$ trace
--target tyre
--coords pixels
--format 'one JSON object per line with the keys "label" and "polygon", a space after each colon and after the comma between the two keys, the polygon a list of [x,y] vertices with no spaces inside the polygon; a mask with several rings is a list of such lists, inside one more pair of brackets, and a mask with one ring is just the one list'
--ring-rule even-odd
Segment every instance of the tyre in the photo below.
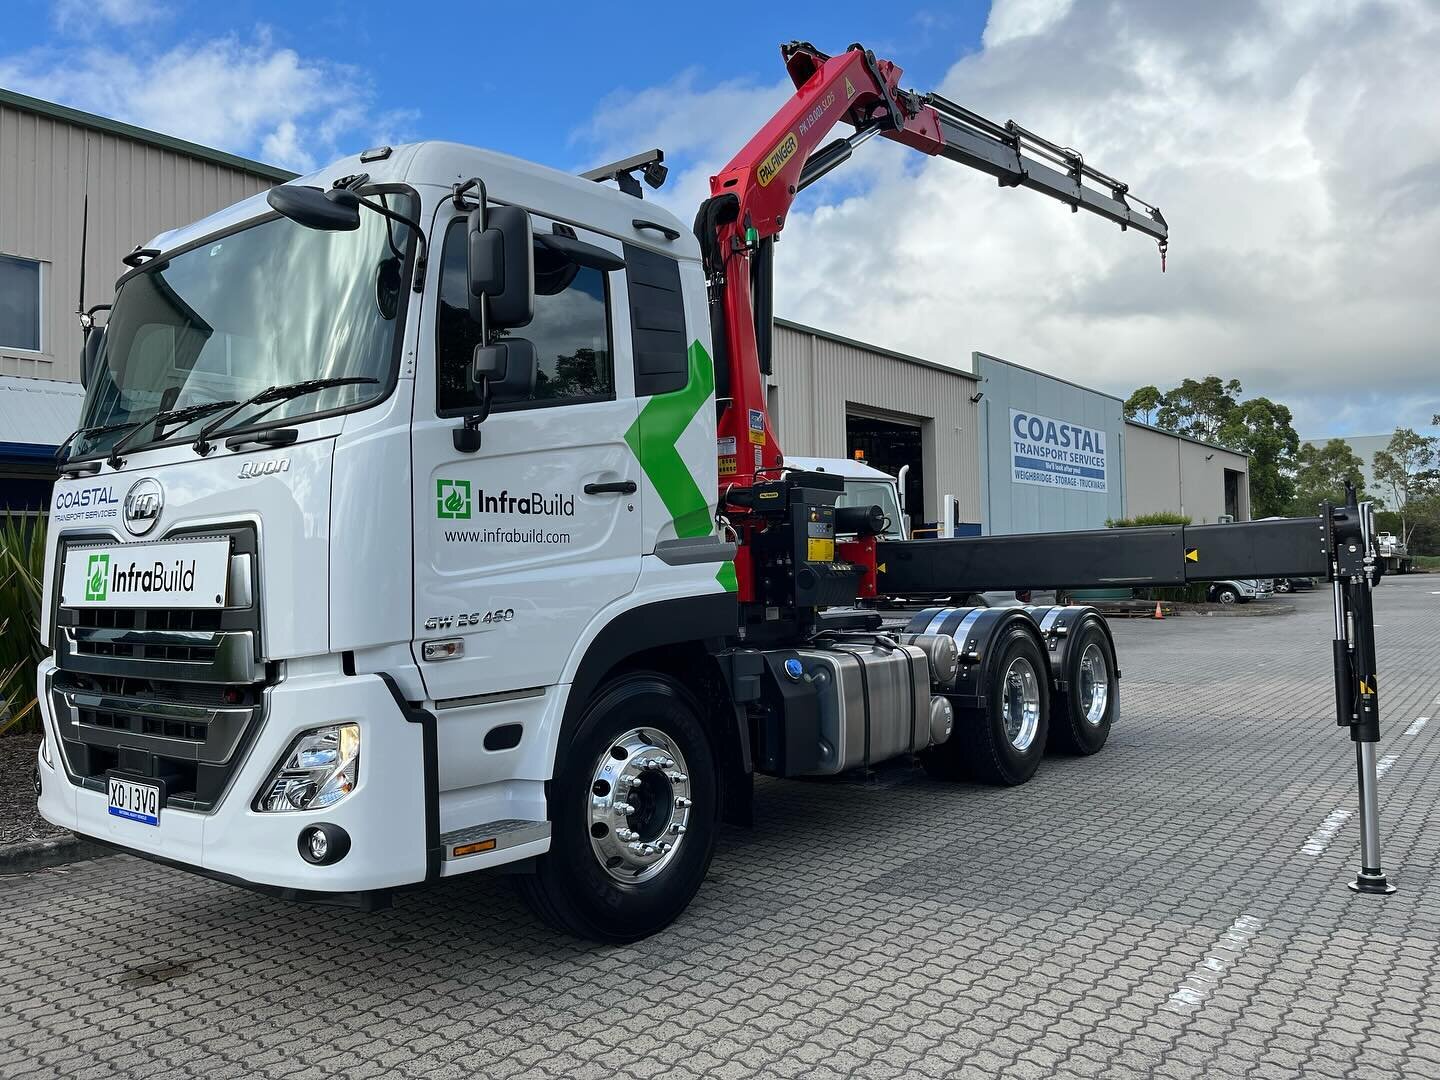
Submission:
{"label": "tyre", "polygon": [[1274,589],[1278,593],[1289,593],[1293,591],[1292,583],[1287,579],[1282,578],[1275,581]]}
{"label": "tyre", "polygon": [[663,929],[683,911],[701,886],[713,854],[718,818],[718,789],[715,756],[698,707],[688,693],[668,677],[654,673],[632,673],[601,688],[559,754],[554,777],[548,786],[552,836],[550,851],[538,860],[535,874],[516,878],[522,896],[546,923],[577,936],[608,943],[632,942]]}
{"label": "tyre", "polygon": [[1223,605],[1232,605],[1236,603],[1241,599],[1237,590],[1231,586],[1221,586],[1214,589],[1213,599],[1217,602]]}
{"label": "tyre", "polygon": [[1021,626],[1012,626],[998,638],[986,688],[987,709],[957,709],[953,733],[948,741],[923,753],[920,760],[930,775],[946,780],[967,779],[1010,787],[1027,782],[1038,767],[1047,743],[1049,720],[1049,699],[1046,660],[1033,634]]}
{"label": "tyre", "polygon": [[1102,626],[1094,618],[1084,620],[1069,643],[1064,674],[1066,689],[1056,694],[1049,732],[1049,748],[1064,754],[1090,755],[1099,751],[1106,743],[1118,706],[1118,675],[1113,647]]}

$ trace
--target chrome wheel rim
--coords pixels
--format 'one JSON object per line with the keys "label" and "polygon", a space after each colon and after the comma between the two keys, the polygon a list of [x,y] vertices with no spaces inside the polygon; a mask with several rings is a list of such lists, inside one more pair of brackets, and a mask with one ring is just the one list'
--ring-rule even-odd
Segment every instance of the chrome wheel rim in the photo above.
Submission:
{"label": "chrome wheel rim", "polygon": [[657,876],[678,854],[688,828],[691,807],[690,780],[685,759],[672,739],[653,727],[631,729],[613,741],[595,763],[587,796],[590,843],[595,857],[610,876],[624,883],[642,882]]}
{"label": "chrome wheel rim", "polygon": [[1098,727],[1103,721],[1107,709],[1109,689],[1108,667],[1103,650],[1098,643],[1093,641],[1087,645],[1082,654],[1079,667],[1080,701],[1083,717],[1087,723]]}
{"label": "chrome wheel rim", "polygon": [[1235,593],[1228,589],[1218,592],[1218,599],[1221,604],[1232,604],[1236,601],[1237,597]]}
{"label": "chrome wheel rim", "polygon": [[1006,736],[1011,745],[1020,752],[1027,751],[1034,741],[1039,727],[1040,705],[1039,682],[1033,665],[1026,657],[1016,657],[1007,667],[1002,682],[1002,712]]}

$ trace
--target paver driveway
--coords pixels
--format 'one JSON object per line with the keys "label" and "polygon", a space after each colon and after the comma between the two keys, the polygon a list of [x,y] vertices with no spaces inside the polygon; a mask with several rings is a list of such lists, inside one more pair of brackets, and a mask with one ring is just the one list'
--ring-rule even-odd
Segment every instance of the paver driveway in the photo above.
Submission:
{"label": "paver driveway", "polygon": [[665,1076],[1277,1076],[1440,1077],[1440,575],[1387,581],[1377,595],[1384,717],[1382,804],[1387,866],[1402,890],[1391,898],[1356,897],[1343,887],[1358,865],[1352,746],[1332,721],[1329,593],[1301,594],[1290,617],[1117,622],[1124,717],[1103,754],[1085,761],[1048,759],[1030,786],[1006,791],[932,782],[910,767],[886,769],[874,782],[761,782],[754,830],[727,832],[699,900],[671,930],[635,946],[609,949],[562,938],[533,922],[502,879],[455,881],[371,915],[294,907],[123,856],[0,882],[0,1075],[72,1077]]}

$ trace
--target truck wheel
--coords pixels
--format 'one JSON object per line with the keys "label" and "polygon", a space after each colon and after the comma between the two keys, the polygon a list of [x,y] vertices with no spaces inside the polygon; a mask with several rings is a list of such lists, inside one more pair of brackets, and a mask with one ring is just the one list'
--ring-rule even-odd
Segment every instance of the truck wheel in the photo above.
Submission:
{"label": "truck wheel", "polygon": [[995,657],[986,688],[988,706],[984,709],[957,709],[953,733],[948,741],[921,754],[922,763],[930,775],[949,780],[966,778],[997,785],[1013,786],[1028,782],[1038,767],[1046,746],[1049,722],[1049,699],[1045,659],[1032,633],[1016,625],[995,642]]}
{"label": "truck wheel", "polygon": [[1049,747],[1065,754],[1088,755],[1098,752],[1106,743],[1118,705],[1118,675],[1113,648],[1103,628],[1092,618],[1084,620],[1068,648],[1065,677],[1067,689],[1058,693],[1054,699],[1055,711],[1049,731]]}
{"label": "truck wheel", "polygon": [[588,706],[567,745],[563,746],[548,790],[552,828],[551,850],[537,861],[536,874],[516,878],[523,896],[544,921],[583,938],[611,943],[632,942],[663,929],[683,911],[699,889],[711,860],[717,831],[718,793],[714,755],[697,706],[686,692],[666,676],[648,672],[627,675],[605,686]]}
{"label": "truck wheel", "polygon": [[1223,605],[1232,605],[1238,602],[1240,598],[1237,590],[1230,586],[1222,586],[1215,589],[1214,596],[1215,601]]}

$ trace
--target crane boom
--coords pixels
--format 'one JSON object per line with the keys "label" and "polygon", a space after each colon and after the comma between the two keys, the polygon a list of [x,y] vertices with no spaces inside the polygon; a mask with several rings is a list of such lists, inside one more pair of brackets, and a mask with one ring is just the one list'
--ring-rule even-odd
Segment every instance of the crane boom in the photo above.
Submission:
{"label": "crane boom", "polygon": [[[1027,187],[1159,240],[1163,254],[1169,228],[1157,208],[1129,195],[1128,185],[1088,165],[1079,153],[1040,137],[1012,122],[1001,126],[936,94],[921,94],[900,88],[901,68],[857,44],[833,57],[804,42],[791,42],[780,50],[797,90],[711,181],[712,195],[700,206],[695,225],[707,273],[720,415],[717,421],[721,507],[728,506],[743,536],[747,531],[741,494],[782,468],[783,458],[767,409],[764,376],[769,374],[774,242],[798,193],[849,158],[857,146],[877,135],[995,176],[1002,186]],[[736,568],[741,600],[755,600],[753,568],[743,551]],[[850,135],[824,143],[831,130],[842,121],[854,129]]]}

